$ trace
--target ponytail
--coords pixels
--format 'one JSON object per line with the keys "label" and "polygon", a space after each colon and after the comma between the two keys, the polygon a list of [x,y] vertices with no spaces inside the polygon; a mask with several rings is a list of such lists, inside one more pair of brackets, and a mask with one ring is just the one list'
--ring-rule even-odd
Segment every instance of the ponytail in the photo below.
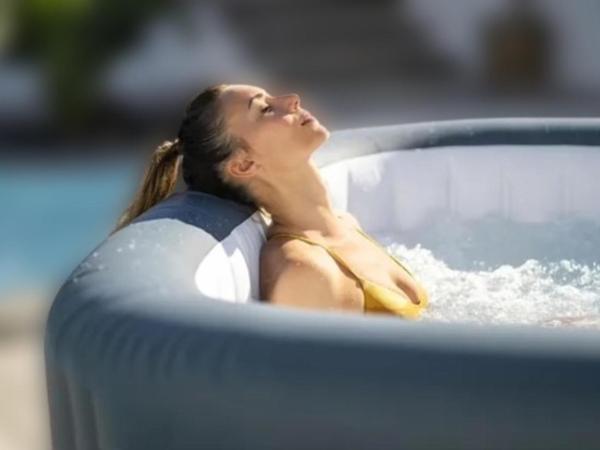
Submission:
{"label": "ponytail", "polygon": [[178,174],[181,163],[181,152],[180,148],[181,144],[178,138],[173,141],[166,141],[155,149],[150,162],[146,169],[142,182],[132,202],[124,212],[119,219],[116,226],[110,234],[114,233],[127,225],[144,212],[168,196],[174,191],[177,181]]}

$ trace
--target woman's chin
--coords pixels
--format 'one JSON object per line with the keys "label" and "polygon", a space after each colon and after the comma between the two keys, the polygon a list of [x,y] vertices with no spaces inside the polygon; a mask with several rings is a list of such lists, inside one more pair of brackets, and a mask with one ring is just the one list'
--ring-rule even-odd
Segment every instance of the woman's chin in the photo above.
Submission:
{"label": "woman's chin", "polygon": [[323,135],[323,139],[324,141],[330,138],[330,131],[325,127],[321,125],[319,125],[319,129],[322,135]]}
{"label": "woman's chin", "polygon": [[324,142],[329,139],[330,133],[325,127],[322,127],[318,133],[315,133],[315,138],[312,145],[313,149],[312,152],[313,152],[319,149]]}
{"label": "woman's chin", "polygon": [[317,120],[316,119],[305,125],[306,126],[311,128],[311,130],[318,134],[324,135],[326,139],[329,137],[330,133],[328,129]]}

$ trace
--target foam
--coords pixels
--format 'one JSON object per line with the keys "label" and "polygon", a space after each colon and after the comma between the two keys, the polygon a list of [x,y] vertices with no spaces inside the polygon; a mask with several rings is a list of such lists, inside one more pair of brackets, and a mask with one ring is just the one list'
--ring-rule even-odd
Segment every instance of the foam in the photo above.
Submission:
{"label": "foam", "polygon": [[464,322],[483,324],[524,324],[544,326],[572,326],[600,328],[600,225],[589,221],[570,219],[564,219],[537,225],[518,223],[495,217],[468,222],[446,216],[416,231],[379,233],[375,236],[389,251],[407,263],[430,294],[430,305],[420,318],[425,321]]}

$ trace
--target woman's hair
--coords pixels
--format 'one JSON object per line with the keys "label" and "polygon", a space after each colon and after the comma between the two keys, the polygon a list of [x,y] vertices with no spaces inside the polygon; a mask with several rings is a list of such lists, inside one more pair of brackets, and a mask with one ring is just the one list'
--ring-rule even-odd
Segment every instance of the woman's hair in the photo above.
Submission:
{"label": "woman's hair", "polygon": [[243,138],[236,138],[228,132],[224,115],[218,99],[226,84],[215,84],[207,88],[195,97],[188,105],[176,139],[172,141],[166,141],[157,147],[146,170],[137,194],[119,219],[115,228],[111,234],[126,226],[138,216],[174,192],[180,167],[188,189],[207,193],[254,207],[268,216],[267,212],[257,204],[245,187],[228,179],[223,168],[225,162],[237,147],[248,147]]}

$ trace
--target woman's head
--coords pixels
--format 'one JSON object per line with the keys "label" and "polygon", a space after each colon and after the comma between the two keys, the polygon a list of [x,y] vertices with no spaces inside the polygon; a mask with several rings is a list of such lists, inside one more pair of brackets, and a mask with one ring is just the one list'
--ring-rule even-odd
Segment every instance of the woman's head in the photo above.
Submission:
{"label": "woman's head", "polygon": [[[242,141],[239,151],[233,157],[228,168],[228,175],[245,178],[256,176],[268,176],[268,172],[275,170],[280,172],[295,167],[300,160],[305,160],[329,137],[329,132],[307,111],[300,107],[300,98],[295,94],[274,96],[260,87],[249,85],[228,85],[221,94],[221,102],[229,133]],[[308,118],[313,119],[306,123]]]}
{"label": "woman's head", "polygon": [[209,87],[194,98],[187,107],[176,139],[162,144],[156,149],[144,175],[141,186],[134,200],[120,218],[113,233],[126,225],[139,215],[169,195],[175,188],[179,167],[182,166],[183,178],[189,189],[204,192],[259,208],[260,203],[253,192],[252,185],[256,180],[267,179],[274,174],[292,170],[299,161],[308,159],[310,155],[329,135],[329,131],[315,120],[304,123],[310,115],[300,107],[300,100],[296,94],[273,96],[257,86],[217,84]]}

